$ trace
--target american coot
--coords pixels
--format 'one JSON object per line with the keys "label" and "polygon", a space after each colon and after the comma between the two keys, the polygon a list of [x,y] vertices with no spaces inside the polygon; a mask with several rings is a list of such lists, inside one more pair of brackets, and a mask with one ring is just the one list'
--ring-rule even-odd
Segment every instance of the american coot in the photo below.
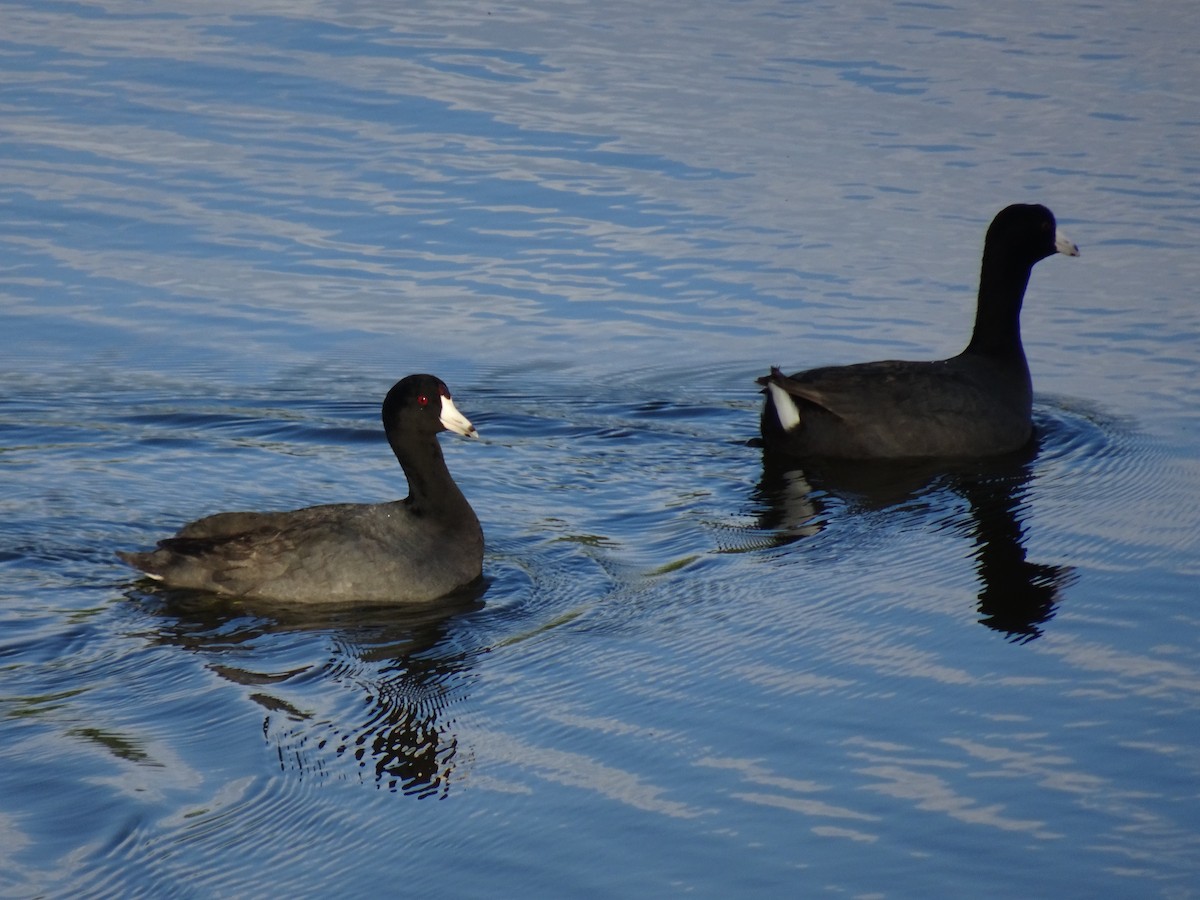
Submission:
{"label": "american coot", "polygon": [[476,436],[475,428],[457,409],[445,384],[432,375],[412,375],[395,384],[382,405],[382,419],[386,436],[408,480],[410,492],[405,500],[376,504],[339,504],[315,506],[287,512],[230,512],[213,515],[185,525],[175,536],[159,542],[156,551],[118,554],[125,562],[171,587],[203,590],[236,597],[310,603],[385,602],[423,602],[435,600],[481,577],[484,541],[478,518],[448,472],[436,434],[447,429],[465,436]]}
{"label": "american coot", "polygon": [[978,457],[1018,450],[1031,438],[1032,384],[1021,340],[1019,315],[1033,264],[1057,252],[1076,257],[1080,250],[1057,230],[1053,213],[1042,205],[1012,205],[1001,211],[990,225],[985,239],[975,324],[970,344],[959,355],[940,361],[882,361],[809,370],[787,377],[777,367],[757,382],[767,388],[760,425],[766,454],[803,458],[876,459],[938,457]]}

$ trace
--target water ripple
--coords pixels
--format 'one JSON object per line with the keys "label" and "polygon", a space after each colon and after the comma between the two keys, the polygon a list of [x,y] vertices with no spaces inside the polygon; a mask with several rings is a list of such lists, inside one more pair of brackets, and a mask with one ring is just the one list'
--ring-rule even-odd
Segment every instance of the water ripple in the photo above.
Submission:
{"label": "water ripple", "polygon": [[[1195,880],[1198,818],[1186,788],[1200,771],[1191,724],[1197,696],[1196,312],[1197,136],[1192,10],[1185,4],[1005,8],[996,4],[529,4],[484,10],[470,3],[237,5],[9,3],[5,23],[0,300],[6,367],[0,378],[0,726],[4,894],[74,896],[387,894],[446,895],[728,895],[755,885],[856,894],[1097,894],[1185,893]],[[112,557],[211,511],[397,498],[405,484],[379,429],[379,400],[397,377],[424,369],[446,378],[483,440],[442,442],[451,469],[483,519],[488,545],[481,590],[437,611],[269,609],[151,590]],[[774,362],[802,365],[946,354],[969,328],[980,238],[993,210],[1023,198],[1048,202],[1083,249],[1081,261],[1039,265],[1022,318],[1037,388],[1038,446],[1028,456],[928,471],[766,472],[757,450],[757,376]]]}

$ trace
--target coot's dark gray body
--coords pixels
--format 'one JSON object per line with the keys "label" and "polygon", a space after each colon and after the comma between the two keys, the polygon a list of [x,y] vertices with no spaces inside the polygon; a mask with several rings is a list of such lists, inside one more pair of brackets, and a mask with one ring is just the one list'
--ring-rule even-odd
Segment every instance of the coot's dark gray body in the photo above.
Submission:
{"label": "coot's dark gray body", "polygon": [[1020,334],[1020,311],[1033,264],[1057,252],[1078,256],[1078,248],[1058,232],[1052,212],[1040,205],[1013,205],[1000,212],[990,225],[985,242],[974,332],[966,349],[956,357],[935,361],[892,360],[814,369],[785,376],[777,367],[758,381],[767,389],[760,426],[767,454],[804,458],[866,459],[988,456],[1010,452],[1026,445],[1032,434],[1032,385]]}
{"label": "coot's dark gray body", "polygon": [[412,375],[397,383],[385,398],[382,414],[386,435],[409,481],[410,494],[405,500],[376,504],[332,504],[284,512],[232,512],[213,515],[185,525],[174,537],[159,542],[156,551],[118,554],[124,561],[171,587],[203,590],[236,597],[310,603],[425,602],[437,599],[481,577],[484,542],[479,520],[448,472],[436,435],[443,429],[474,437],[475,427],[455,408],[445,384],[431,375]]}

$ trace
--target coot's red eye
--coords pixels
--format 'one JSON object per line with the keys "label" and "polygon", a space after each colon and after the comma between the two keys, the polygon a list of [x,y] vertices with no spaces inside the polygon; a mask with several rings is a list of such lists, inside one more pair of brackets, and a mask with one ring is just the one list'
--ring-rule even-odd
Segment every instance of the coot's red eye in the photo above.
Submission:
{"label": "coot's red eye", "polygon": [[417,403],[423,407],[428,405],[429,399],[427,395],[422,394],[417,396]]}

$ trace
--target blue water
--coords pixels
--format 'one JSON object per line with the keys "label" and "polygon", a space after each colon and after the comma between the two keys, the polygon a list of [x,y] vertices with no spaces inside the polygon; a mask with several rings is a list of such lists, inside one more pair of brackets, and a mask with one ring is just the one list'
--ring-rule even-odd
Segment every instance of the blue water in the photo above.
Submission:
{"label": "blue water", "polygon": [[[1190,897],[1200,895],[1200,515],[1200,336],[1198,31],[1188,4],[813,3],[430,5],[335,0],[320,4],[46,3],[0,2],[0,895],[17,897],[506,896]],[[452,471],[479,514],[488,542],[483,589],[440,608],[300,612],[154,591],[115,559],[208,512],[398,498],[406,489],[377,424],[380,400],[394,381],[417,370],[442,376],[483,440],[441,439]],[[769,367],[950,355],[966,342],[983,231],[1005,204],[1047,203],[1083,254],[1036,267],[1023,316],[1040,441],[1025,457],[935,470],[765,473],[757,451],[757,377]]]}

